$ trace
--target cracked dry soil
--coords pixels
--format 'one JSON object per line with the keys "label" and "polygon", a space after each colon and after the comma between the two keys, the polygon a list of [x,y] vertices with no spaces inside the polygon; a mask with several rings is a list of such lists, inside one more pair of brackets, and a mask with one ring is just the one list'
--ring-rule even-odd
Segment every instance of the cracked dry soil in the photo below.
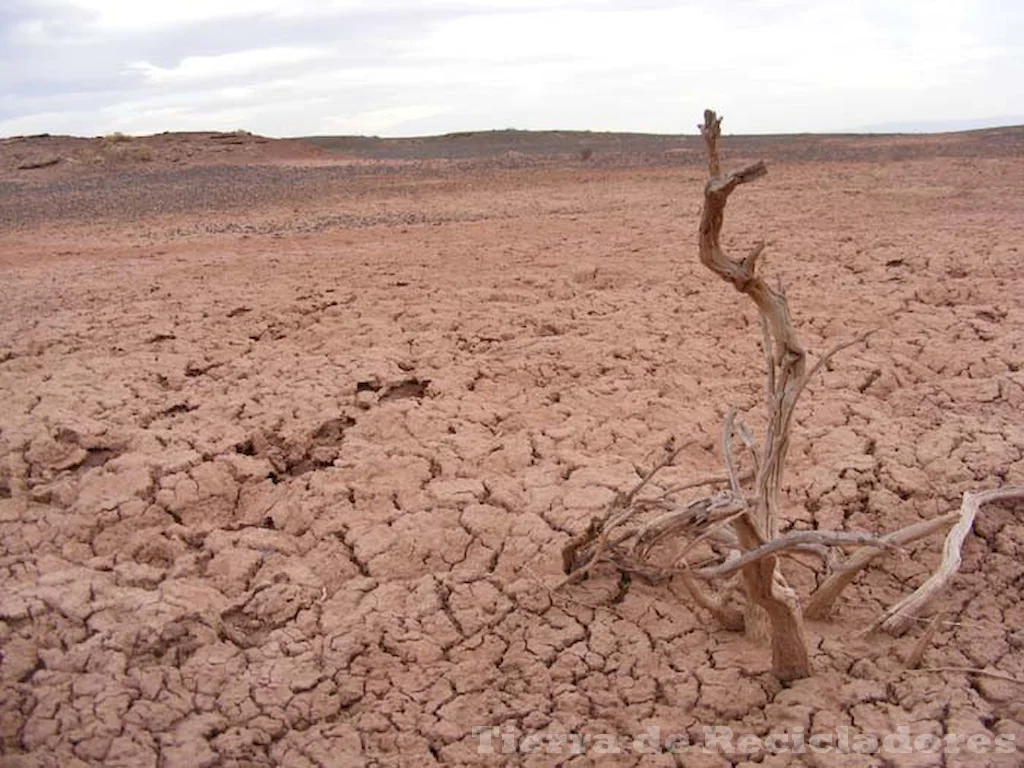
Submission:
{"label": "cracked dry soil", "polygon": [[[729,765],[1021,765],[1021,754],[944,756],[479,754],[474,726],[631,737],[652,726],[702,742],[704,725],[732,726],[739,732],[895,732],[1024,737],[1024,690],[1010,682],[955,672],[906,671],[900,661],[925,628],[898,639],[856,637],[868,620],[923,580],[938,560],[938,538],[882,558],[844,594],[832,623],[809,623],[817,675],[783,688],[769,675],[769,651],[717,627],[675,584],[620,586],[613,572],[553,595],[544,587],[560,578],[560,549],[616,492],[634,484],[670,435],[695,441],[653,485],[663,487],[719,471],[718,436],[725,409],[735,403],[757,426],[763,382],[757,318],[743,298],[705,272],[696,259],[696,229],[704,171],[697,167],[589,168],[571,164],[529,168],[416,169],[304,186],[318,169],[292,169],[242,202],[186,204],[204,172],[164,178],[138,216],[119,215],[119,202],[145,193],[146,176],[100,173],[41,220],[5,221],[0,240],[0,766],[319,766],[471,764]],[[799,334],[815,355],[861,330],[879,328],[864,347],[846,351],[813,382],[798,412],[785,489],[788,525],[883,532],[957,507],[962,491],[1024,482],[1023,160],[924,156],[902,162],[774,162],[766,144],[769,178],[734,197],[726,230],[736,250],[766,237],[765,271],[785,281]],[[1011,507],[986,508],[966,546],[964,567],[940,605],[947,618],[924,657],[924,667],[979,667],[1024,678],[1024,523]],[[47,182],[19,182],[0,194],[41,201],[54,192]],[[822,574],[788,562],[791,580],[805,592]],[[259,169],[212,170],[256,186]]]}

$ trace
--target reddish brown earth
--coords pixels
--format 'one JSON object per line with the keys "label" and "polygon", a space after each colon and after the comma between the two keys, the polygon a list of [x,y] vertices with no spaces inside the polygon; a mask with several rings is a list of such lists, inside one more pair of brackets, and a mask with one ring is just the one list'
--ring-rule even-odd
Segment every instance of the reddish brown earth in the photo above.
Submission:
{"label": "reddish brown earth", "polygon": [[[695,441],[647,492],[718,470],[719,425],[730,404],[759,416],[762,376],[756,316],[746,301],[696,262],[696,231],[703,176],[694,138],[500,134],[399,142],[319,140],[314,144],[174,136],[112,142],[150,149],[92,164],[75,159],[111,140],[19,139],[0,144],[0,764],[7,766],[313,766],[470,764],[669,765],[1022,765],[1021,752],[900,755],[713,753],[602,756],[593,743],[580,754],[480,754],[476,725],[523,733],[642,735],[651,726],[702,745],[706,727],[732,727],[736,734],[811,733],[977,735],[1024,745],[1024,688],[1010,681],[933,668],[970,667],[1024,679],[1024,530],[1019,507],[986,507],[965,547],[965,566],[941,604],[946,617],[916,672],[902,664],[925,627],[898,639],[857,636],[868,621],[922,581],[938,561],[938,539],[883,557],[845,593],[832,623],[809,623],[817,676],[783,687],[769,673],[769,651],[719,627],[674,584],[633,583],[623,596],[611,571],[559,593],[560,549],[617,491],[632,486],[670,436]],[[733,196],[725,233],[736,250],[766,237],[765,269],[786,283],[797,329],[813,354],[870,327],[879,329],[864,346],[846,351],[808,388],[794,431],[785,505],[791,525],[883,532],[958,507],[961,492],[1024,482],[1024,208],[1023,133],[1019,130],[937,137],[727,138],[725,163],[763,156],[770,176]],[[805,593],[824,573],[791,563],[787,575]],[[30,158],[61,157],[49,167],[18,170]]]}

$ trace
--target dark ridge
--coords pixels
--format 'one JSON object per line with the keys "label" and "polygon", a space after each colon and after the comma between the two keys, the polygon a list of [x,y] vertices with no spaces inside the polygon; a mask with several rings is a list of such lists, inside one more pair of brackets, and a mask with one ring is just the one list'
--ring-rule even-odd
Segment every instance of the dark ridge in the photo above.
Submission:
{"label": "dark ridge", "polygon": [[[386,138],[355,136],[309,136],[300,139],[330,152],[375,160],[426,160],[481,159],[507,153],[518,153],[533,157],[574,157],[586,150],[597,160],[610,155],[663,155],[667,152],[685,156],[692,152],[694,161],[702,162],[704,149],[697,135],[684,135],[574,131],[524,131],[511,129],[498,131],[464,132],[436,136],[405,138]],[[761,154],[776,161],[808,161],[812,162],[905,159],[938,156],[1008,156],[1024,151],[1024,125],[937,134],[880,133],[729,135],[727,145],[731,155]]]}

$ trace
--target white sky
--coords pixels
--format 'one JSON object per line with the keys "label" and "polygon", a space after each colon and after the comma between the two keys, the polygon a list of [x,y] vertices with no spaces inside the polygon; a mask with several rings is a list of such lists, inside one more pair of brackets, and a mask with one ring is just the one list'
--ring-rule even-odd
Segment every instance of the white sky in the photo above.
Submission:
{"label": "white sky", "polygon": [[1018,0],[602,0],[11,0],[0,0],[0,136],[44,132],[86,135],[242,128],[269,135],[353,134],[410,135],[507,128],[599,130],[692,133],[706,105],[726,114],[728,131],[743,133],[884,129],[935,130],[1024,122],[1024,4]]}

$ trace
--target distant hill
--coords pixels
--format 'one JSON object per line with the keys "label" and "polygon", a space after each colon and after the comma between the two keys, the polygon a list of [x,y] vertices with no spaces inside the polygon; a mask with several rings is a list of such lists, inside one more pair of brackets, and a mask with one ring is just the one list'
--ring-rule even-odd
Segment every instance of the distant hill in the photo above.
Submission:
{"label": "distant hill", "polygon": [[[175,133],[140,136],[112,135],[93,138],[42,135],[0,139],[0,179],[55,179],[71,174],[182,169],[198,166],[290,165],[343,167],[345,173],[396,173],[402,168],[444,173],[450,166],[507,169],[562,166],[604,168],[676,167],[701,168],[705,162],[704,145],[696,135],[677,135],[575,131],[527,131],[511,129],[410,138],[385,138],[358,136],[316,136],[300,138],[272,139],[244,131]],[[945,133],[730,135],[723,155],[728,167],[760,158],[770,162],[884,162],[930,158],[999,158],[1024,156],[1024,125]]]}
{"label": "distant hill", "polygon": [[[300,139],[332,153],[369,160],[473,160],[503,158],[531,158],[543,161],[572,159],[597,164],[649,164],[670,161],[674,164],[701,164],[705,161],[703,144],[697,135],[680,135],[575,131],[528,131],[509,129],[409,138],[386,138],[355,136],[313,136]],[[841,161],[906,159],[931,156],[1012,156],[1024,154],[1024,126],[1008,127],[934,134],[804,134],[730,135],[726,147],[730,157],[763,157],[781,161]]]}

